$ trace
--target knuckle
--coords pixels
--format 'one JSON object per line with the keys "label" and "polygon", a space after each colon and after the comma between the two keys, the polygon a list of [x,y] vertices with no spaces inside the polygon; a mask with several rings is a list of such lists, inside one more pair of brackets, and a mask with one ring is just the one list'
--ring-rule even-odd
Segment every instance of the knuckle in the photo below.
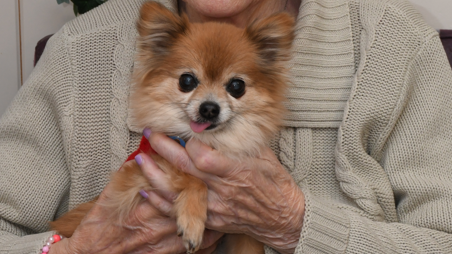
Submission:
{"label": "knuckle", "polygon": [[160,242],[161,238],[155,231],[151,230],[148,234],[147,236],[148,242],[148,246],[149,246],[155,251],[157,248],[158,243]]}
{"label": "knuckle", "polygon": [[174,165],[181,170],[185,172],[189,171],[191,163],[190,159],[184,154],[176,154],[174,158]]}
{"label": "knuckle", "polygon": [[[168,194],[168,199],[169,201],[174,203],[178,197],[179,195],[179,193],[174,193],[172,192]],[[171,207],[170,208],[171,210]]]}
{"label": "knuckle", "polygon": [[217,193],[219,194],[220,200],[227,201],[232,200],[236,197],[237,191],[234,187],[229,186],[225,186],[222,188],[218,188]]}
{"label": "knuckle", "polygon": [[195,167],[201,170],[206,170],[210,169],[215,165],[214,162],[213,154],[209,152],[207,152],[197,156],[194,160]]}
{"label": "knuckle", "polygon": [[155,208],[161,212],[166,215],[168,215],[170,209],[168,208],[167,203],[161,200],[156,200],[154,203]]}
{"label": "knuckle", "polygon": [[143,209],[136,209],[131,215],[128,221],[128,224],[133,225],[138,225],[142,224],[140,222],[146,221],[145,220],[147,216],[144,215]]}
{"label": "knuckle", "polygon": [[227,223],[224,217],[219,213],[211,211],[212,212],[208,212],[208,218],[206,222],[206,226],[208,226],[212,228],[221,229],[225,229],[225,228],[227,225]]}
{"label": "knuckle", "polygon": [[158,234],[157,230],[156,230],[152,228],[146,228],[141,236],[145,238],[144,240],[143,238],[143,242],[146,242],[148,247],[151,247],[152,249],[156,249],[157,246],[161,240],[162,237]]}

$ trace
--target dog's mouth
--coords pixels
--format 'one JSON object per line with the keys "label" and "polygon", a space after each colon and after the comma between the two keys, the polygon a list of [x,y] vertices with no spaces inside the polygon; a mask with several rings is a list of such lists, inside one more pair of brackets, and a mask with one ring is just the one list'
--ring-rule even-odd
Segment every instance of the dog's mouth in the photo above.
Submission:
{"label": "dog's mouth", "polygon": [[207,130],[211,130],[217,127],[217,125],[213,124],[212,124],[207,128],[205,129]]}
{"label": "dog's mouth", "polygon": [[218,126],[209,122],[196,122],[191,120],[190,123],[190,128],[196,133],[200,133],[204,131],[205,130],[211,130],[217,127]]}

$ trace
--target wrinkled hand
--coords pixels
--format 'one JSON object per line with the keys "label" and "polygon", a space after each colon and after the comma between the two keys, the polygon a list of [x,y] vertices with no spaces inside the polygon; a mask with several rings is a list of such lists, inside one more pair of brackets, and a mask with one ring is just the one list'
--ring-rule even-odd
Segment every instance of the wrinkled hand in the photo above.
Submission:
{"label": "wrinkled hand", "polygon": [[[152,147],[157,153],[182,170],[203,180],[209,188],[208,199],[208,216],[206,227],[220,232],[237,233],[244,233],[249,235],[261,242],[274,248],[282,253],[293,253],[298,243],[304,216],[304,195],[291,177],[283,168],[270,148],[265,148],[260,157],[237,161],[226,157],[215,150],[195,140],[188,141],[185,149],[165,135],[157,133],[152,133],[149,138]],[[153,202],[154,206],[161,210],[165,210],[169,202],[162,199],[171,200],[175,197],[165,194],[165,189],[163,185],[156,196],[160,196],[158,203]]]}
{"label": "wrinkled hand", "polygon": [[[135,210],[131,212],[129,217],[125,224],[113,223],[107,219],[109,211],[100,204],[108,201],[111,190],[108,184],[101,194],[98,201],[83,220],[72,236],[52,245],[50,249],[50,254],[59,253],[77,253],[81,254],[86,253],[185,253],[186,251],[181,238],[177,236],[177,225],[175,219],[169,216],[153,206],[150,202],[142,202]],[[198,253],[203,254],[211,253],[215,248],[217,240],[223,235],[214,231],[206,231],[204,236],[203,249]],[[154,181],[153,175],[145,174],[150,181]],[[151,160],[148,156],[144,160]]]}

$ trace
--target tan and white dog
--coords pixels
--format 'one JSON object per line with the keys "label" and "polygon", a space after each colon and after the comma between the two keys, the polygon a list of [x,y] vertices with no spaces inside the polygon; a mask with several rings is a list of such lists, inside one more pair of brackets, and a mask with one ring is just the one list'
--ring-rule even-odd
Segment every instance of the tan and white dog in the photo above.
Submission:
{"label": "tan and white dog", "polygon": [[[190,23],[186,16],[177,16],[160,4],[153,2],[147,2],[142,6],[137,26],[139,34],[137,64],[133,76],[133,86],[130,99],[130,109],[132,124],[137,128],[143,129],[148,126],[153,131],[181,137],[183,140],[197,139],[226,155],[239,160],[246,157],[259,155],[260,151],[280,128],[285,111],[283,104],[288,83],[287,68],[293,37],[294,19],[284,12],[254,22],[244,29],[223,23]],[[204,182],[175,168],[157,154],[150,154],[170,180],[174,192],[180,193],[173,206],[173,213],[188,253],[192,253],[199,249],[204,231],[207,211],[207,187]],[[115,190],[111,198],[112,202],[105,205],[112,209],[111,219],[122,222],[136,205],[146,201],[138,194],[140,190],[153,190],[151,186],[142,174],[139,166],[134,162],[112,176],[112,184]],[[69,212],[51,224],[53,228],[69,238],[96,200],[92,200]],[[243,235],[227,235],[228,253],[263,253],[263,245],[250,237]]]}

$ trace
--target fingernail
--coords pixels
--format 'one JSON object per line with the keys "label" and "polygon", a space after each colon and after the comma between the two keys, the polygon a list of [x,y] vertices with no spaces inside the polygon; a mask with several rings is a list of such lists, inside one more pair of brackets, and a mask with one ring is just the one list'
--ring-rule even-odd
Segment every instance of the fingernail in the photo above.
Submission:
{"label": "fingernail", "polygon": [[139,191],[139,192],[142,197],[146,199],[150,198],[149,197],[148,193],[146,191],[142,190]]}
{"label": "fingernail", "polygon": [[145,128],[143,131],[143,135],[144,135],[146,139],[150,139],[149,138],[152,132],[149,128]]}
{"label": "fingernail", "polygon": [[137,163],[137,164],[141,166],[143,162],[143,160],[140,154],[139,154],[135,156],[135,160]]}

